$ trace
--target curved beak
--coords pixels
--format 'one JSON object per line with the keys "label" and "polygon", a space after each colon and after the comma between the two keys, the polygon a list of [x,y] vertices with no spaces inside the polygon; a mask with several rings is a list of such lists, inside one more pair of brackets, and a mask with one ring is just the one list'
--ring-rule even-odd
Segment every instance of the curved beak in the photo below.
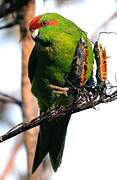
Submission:
{"label": "curved beak", "polygon": [[36,16],[38,17],[33,18],[29,25],[29,30],[32,32],[35,30],[40,28],[41,26],[39,23],[41,16]]}

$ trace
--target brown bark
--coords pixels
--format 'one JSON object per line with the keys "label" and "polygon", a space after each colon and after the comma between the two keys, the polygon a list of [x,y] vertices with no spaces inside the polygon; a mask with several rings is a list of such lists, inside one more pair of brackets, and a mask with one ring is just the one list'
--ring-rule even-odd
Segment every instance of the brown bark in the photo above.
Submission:
{"label": "brown bark", "polygon": [[[24,122],[29,121],[36,116],[37,116],[38,112],[38,107],[35,99],[31,92],[31,85],[28,76],[28,62],[31,51],[33,47],[33,42],[30,35],[30,34],[29,30],[25,38],[22,39],[22,96],[23,108],[23,112]],[[24,133],[24,140],[26,148],[27,153],[28,171],[28,179],[33,180],[40,179],[40,172],[38,171],[32,175],[32,166],[35,150],[37,137],[38,129],[36,128],[34,128]],[[28,25],[30,21],[34,16],[35,12],[35,0],[32,0],[29,4],[29,5],[25,7],[24,12],[25,12],[24,23],[25,28],[28,30]]]}

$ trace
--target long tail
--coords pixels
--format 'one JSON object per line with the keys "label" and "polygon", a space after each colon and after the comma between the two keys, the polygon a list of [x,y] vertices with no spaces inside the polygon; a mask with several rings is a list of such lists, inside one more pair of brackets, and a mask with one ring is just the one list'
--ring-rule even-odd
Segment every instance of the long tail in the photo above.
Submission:
{"label": "long tail", "polygon": [[57,170],[61,163],[62,159],[65,142],[66,132],[67,132],[67,128],[70,118],[71,115],[65,115],[64,117],[60,118],[59,118],[53,122],[48,122],[40,126],[40,132],[38,138],[35,155],[33,164],[32,173],[34,173],[44,158],[47,154],[49,152],[51,163],[54,170],[54,171],[58,171]]}

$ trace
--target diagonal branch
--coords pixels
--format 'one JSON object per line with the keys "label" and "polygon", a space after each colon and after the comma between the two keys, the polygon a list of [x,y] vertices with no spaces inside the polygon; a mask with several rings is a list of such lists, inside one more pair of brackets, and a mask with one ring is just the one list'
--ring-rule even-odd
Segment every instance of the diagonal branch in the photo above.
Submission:
{"label": "diagonal branch", "polygon": [[99,30],[106,27],[113,19],[117,17],[117,11],[114,12],[114,13],[101,24],[100,24],[98,28],[97,26],[97,28],[93,33],[91,36],[91,39],[94,39],[95,35],[97,34]]}
{"label": "diagonal branch", "polygon": [[22,141],[21,139],[19,142],[16,142],[10,156],[10,159],[9,159],[5,169],[0,177],[0,180],[5,180],[7,177],[11,172],[13,168],[14,164],[14,162],[16,158],[17,153],[21,146],[23,142]]}
{"label": "diagonal branch", "polygon": [[4,103],[9,103],[7,102],[12,103],[19,105],[22,109],[22,102],[14,97],[11,96],[4,93],[0,91],[0,101],[2,101]]}
{"label": "diagonal branch", "polygon": [[13,137],[27,130],[28,130],[48,121],[51,123],[52,123],[58,118],[65,115],[67,113],[73,114],[74,113],[78,112],[94,107],[99,104],[102,103],[112,102],[113,101],[117,99],[117,90],[114,91],[114,92],[109,95],[106,95],[100,96],[99,93],[98,93],[94,95],[92,93],[90,100],[85,100],[88,98],[84,97],[81,93],[81,95],[75,102],[68,106],[64,107],[60,107],[52,110],[48,112],[44,113],[41,115],[35,118],[28,122],[23,123],[25,122],[19,124],[11,129],[5,134],[1,136],[0,137],[0,143]]}

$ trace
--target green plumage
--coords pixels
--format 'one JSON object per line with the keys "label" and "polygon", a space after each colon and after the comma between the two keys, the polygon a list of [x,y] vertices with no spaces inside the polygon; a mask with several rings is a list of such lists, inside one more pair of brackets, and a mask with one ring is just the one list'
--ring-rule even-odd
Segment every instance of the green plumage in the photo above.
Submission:
{"label": "green plumage", "polygon": [[[30,56],[29,63],[29,77],[32,84],[32,92],[37,98],[41,111],[44,112],[52,108],[62,105],[67,105],[73,102],[74,97],[73,99],[72,95],[67,96],[63,95],[56,95],[47,85],[51,84],[63,87],[65,86],[65,76],[69,73],[71,63],[72,63],[76,48],[80,38],[88,42],[88,53],[89,53],[87,69],[87,82],[90,78],[92,73],[93,55],[91,44],[87,37],[86,33],[79,28],[74,23],[55,13],[47,13],[42,15],[39,21],[40,24],[51,21],[55,20],[57,23],[57,25],[47,25],[47,24],[43,26],[38,29],[38,34],[35,39],[35,45]],[[33,168],[33,173],[41,162],[47,153],[49,152],[50,158],[54,171],[56,171],[60,164],[62,158],[65,140],[66,130],[67,132],[67,126],[71,115],[67,115],[64,117],[60,118],[53,123],[49,122],[41,125],[40,129],[40,133],[38,139]]]}

